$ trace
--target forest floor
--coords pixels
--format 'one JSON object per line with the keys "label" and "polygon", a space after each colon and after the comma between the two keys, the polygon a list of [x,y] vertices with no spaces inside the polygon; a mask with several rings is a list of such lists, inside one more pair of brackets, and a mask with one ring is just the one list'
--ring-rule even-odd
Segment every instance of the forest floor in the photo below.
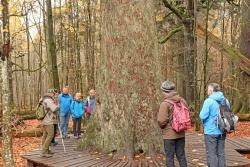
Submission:
{"label": "forest floor", "polygon": [[[21,155],[24,154],[34,149],[36,149],[40,147],[41,141],[41,137],[22,137],[20,138],[14,138],[13,141],[13,146],[14,156],[15,162],[17,167],[24,167],[25,165],[25,160],[21,158],[20,154]],[[250,122],[240,122],[238,125],[236,133],[233,133],[228,135],[230,138],[235,137],[250,137]],[[21,129],[19,130],[24,130],[24,128],[22,127],[25,127],[25,130],[31,129],[35,127],[39,126],[39,122],[36,120],[28,120],[24,122],[25,124],[25,126],[19,127],[16,127]],[[3,166],[3,160],[2,162],[1,152],[0,154],[0,166]],[[0,142],[0,153],[2,150],[2,146]],[[68,126],[72,127],[72,123],[70,120],[70,125]],[[250,159],[250,155],[245,155],[247,157]]]}

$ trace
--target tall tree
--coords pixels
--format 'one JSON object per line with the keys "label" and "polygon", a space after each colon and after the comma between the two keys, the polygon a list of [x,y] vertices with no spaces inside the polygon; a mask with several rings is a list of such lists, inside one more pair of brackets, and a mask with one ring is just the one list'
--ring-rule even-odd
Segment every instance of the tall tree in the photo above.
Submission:
{"label": "tall tree", "polygon": [[[101,104],[96,107],[96,116],[93,120],[94,130],[90,126],[87,132],[87,136],[83,141],[83,145],[89,142],[105,151],[116,151],[121,154],[126,154],[131,158],[135,152],[143,151],[149,154],[152,154],[161,149],[162,139],[155,121],[157,116],[159,98],[161,98],[159,90],[160,83],[163,79],[160,73],[161,70],[157,64],[160,63],[154,17],[155,7],[155,0],[135,1],[131,0],[127,1],[108,0],[110,1],[102,1],[101,7],[102,11],[102,39],[101,56],[97,64],[97,92],[100,92],[100,100]],[[93,134],[97,136],[92,140],[88,140]]]}
{"label": "tall tree", "polygon": [[49,81],[49,86],[55,88],[59,90],[60,86],[59,85],[59,79],[58,74],[57,61],[56,48],[54,34],[53,22],[52,9],[51,0],[46,0],[46,12],[45,10],[46,16],[46,22],[45,26],[46,34],[45,32],[46,38],[46,42],[48,58],[49,73],[50,83]]}
{"label": "tall tree", "polygon": [[[162,0],[165,6],[166,7],[179,19],[181,24],[183,25],[184,39],[184,46],[185,50],[184,55],[184,59],[185,79],[185,97],[187,100],[189,104],[194,104],[195,100],[196,85],[195,82],[195,69],[196,49],[196,41],[195,30],[196,32],[195,23],[195,14],[194,10],[195,6],[194,4],[194,0],[187,0],[186,3],[185,12],[184,12],[175,6],[174,1]],[[171,35],[172,35],[181,30],[181,28],[177,28]]]}
{"label": "tall tree", "polygon": [[12,89],[10,81],[12,81],[12,73],[11,68],[10,47],[10,42],[9,21],[9,5],[8,0],[1,0],[2,10],[2,15],[3,31],[2,29],[3,35],[3,41],[1,55],[1,70],[2,90],[1,90],[3,97],[2,103],[3,107],[2,106],[3,111],[2,124],[2,137],[3,135],[2,142],[3,150],[2,155],[4,162],[5,166],[10,167],[11,167],[15,166],[13,157],[12,144],[11,123],[11,112],[13,101]]}
{"label": "tall tree", "polygon": [[242,21],[241,28],[240,45],[240,49],[241,53],[250,59],[250,27],[250,7],[249,9],[250,4],[250,0],[243,0],[242,7]]}
{"label": "tall tree", "polygon": [[95,61],[94,46],[94,37],[95,33],[93,33],[94,26],[93,21],[93,7],[94,1],[90,0],[87,0],[86,3],[86,20],[87,24],[86,25],[85,44],[86,45],[85,52],[86,52],[85,56],[86,72],[88,89],[90,89],[95,88],[95,84],[94,75],[95,64],[94,59]]}
{"label": "tall tree", "polygon": [[183,21],[184,25],[184,39],[185,45],[184,45],[186,50],[184,54],[185,64],[186,82],[186,98],[189,103],[194,103],[195,99],[195,94],[196,90],[195,83],[195,64],[196,52],[196,48],[195,43],[196,45],[195,39],[196,41],[195,34],[195,27],[194,4],[194,0],[188,0],[187,3],[187,18]]}
{"label": "tall tree", "polygon": [[[250,7],[249,9],[250,4],[250,0],[243,0],[242,6],[241,9],[241,17],[242,22],[241,27],[240,42],[240,46],[239,44],[241,54],[248,58],[249,61],[250,59],[250,16]],[[247,80],[249,80],[250,79],[240,77],[242,78],[240,78],[236,79],[240,81],[236,82],[238,83],[237,87],[239,91],[238,95],[236,96],[240,98],[235,99],[236,103],[237,105],[238,103],[238,110],[243,112],[249,109],[250,108],[249,91],[247,91],[250,87]]]}

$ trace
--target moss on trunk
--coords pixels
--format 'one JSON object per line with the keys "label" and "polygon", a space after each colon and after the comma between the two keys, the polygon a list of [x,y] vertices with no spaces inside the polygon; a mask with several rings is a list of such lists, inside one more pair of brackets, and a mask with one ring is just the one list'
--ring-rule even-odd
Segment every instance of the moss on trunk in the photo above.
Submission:
{"label": "moss on trunk", "polygon": [[158,110],[158,106],[161,98],[159,90],[160,85],[163,80],[161,76],[161,70],[159,66],[160,58],[158,52],[158,46],[156,36],[156,29],[154,21],[154,14],[155,8],[153,0],[139,1],[123,1],[111,0],[102,2],[102,43],[101,56],[97,62],[96,77],[97,79],[96,84],[97,90],[101,104],[96,106],[95,116],[89,124],[87,129],[86,138],[81,142],[82,147],[94,146],[105,152],[110,152],[115,150],[118,154],[127,155],[131,158],[137,152],[142,150],[149,154],[154,154],[162,149],[162,140],[157,126],[156,117]]}

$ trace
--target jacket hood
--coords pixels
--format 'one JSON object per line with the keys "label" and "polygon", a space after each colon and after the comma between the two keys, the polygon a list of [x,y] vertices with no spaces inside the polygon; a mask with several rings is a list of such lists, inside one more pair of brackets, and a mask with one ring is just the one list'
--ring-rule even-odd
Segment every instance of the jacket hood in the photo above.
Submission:
{"label": "jacket hood", "polygon": [[43,97],[43,101],[45,99],[52,99],[53,101],[53,98],[52,97],[48,95],[44,95]]}
{"label": "jacket hood", "polygon": [[167,93],[165,96],[165,99],[177,102],[181,100],[181,98],[178,93],[174,91],[174,92]]}
{"label": "jacket hood", "polygon": [[212,99],[215,100],[220,103],[223,102],[224,98],[225,98],[223,93],[221,92],[215,92],[208,97]]}

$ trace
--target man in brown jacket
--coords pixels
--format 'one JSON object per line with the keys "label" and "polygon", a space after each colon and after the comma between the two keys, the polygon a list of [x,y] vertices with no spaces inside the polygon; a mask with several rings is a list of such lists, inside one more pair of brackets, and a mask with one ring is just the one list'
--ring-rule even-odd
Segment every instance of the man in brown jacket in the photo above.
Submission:
{"label": "man in brown jacket", "polygon": [[55,95],[56,93],[54,89],[48,89],[48,91],[46,95],[44,96],[40,102],[41,102],[44,108],[46,114],[44,118],[41,123],[43,128],[42,147],[42,152],[41,156],[43,157],[47,157],[47,158],[52,156],[52,152],[49,150],[49,146],[54,135],[54,124],[56,120],[56,115],[59,109],[58,105],[56,105],[55,100]]}
{"label": "man in brown jacket", "polygon": [[166,102],[165,100],[169,100],[174,102],[178,102],[182,99],[175,90],[175,84],[168,80],[164,82],[163,81],[161,88],[163,92],[164,96],[164,100],[161,104],[160,107],[158,114],[158,118],[157,119],[159,127],[162,129],[162,133],[164,141],[164,147],[166,155],[166,166],[169,167],[174,167],[174,155],[176,154],[180,167],[187,167],[187,163],[185,155],[185,149],[184,151],[185,145],[185,132],[182,132],[178,133],[173,130],[171,126],[172,118],[173,108],[170,103]]}

